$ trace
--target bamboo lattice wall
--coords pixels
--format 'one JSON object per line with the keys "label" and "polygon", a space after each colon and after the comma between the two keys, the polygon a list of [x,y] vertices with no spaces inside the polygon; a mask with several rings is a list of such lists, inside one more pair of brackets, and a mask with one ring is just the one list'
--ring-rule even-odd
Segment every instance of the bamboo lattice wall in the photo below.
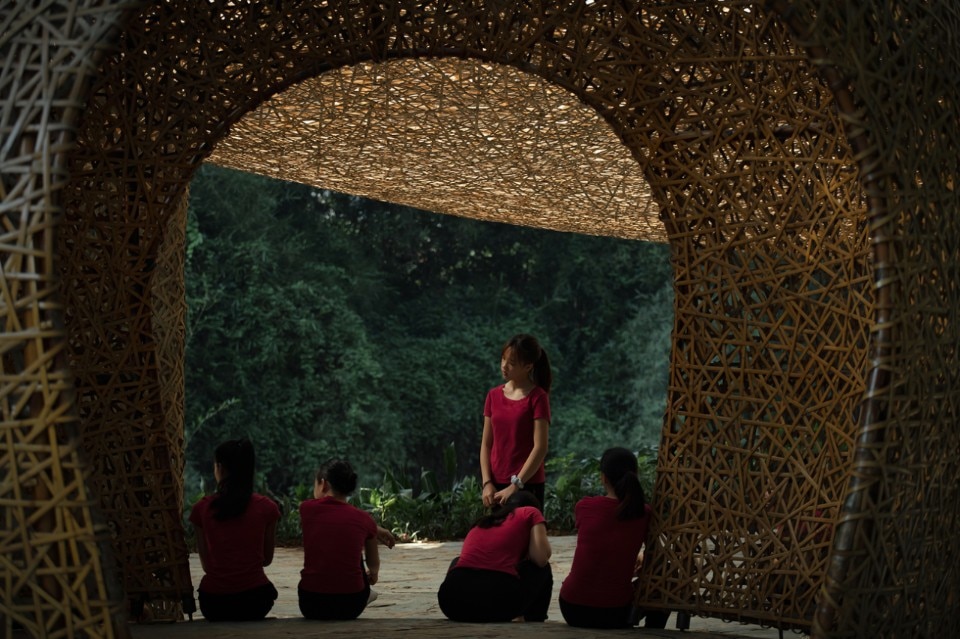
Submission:
{"label": "bamboo lattice wall", "polygon": [[16,624],[36,637],[125,636],[125,627],[118,624],[121,594],[117,591],[109,557],[108,532],[90,488],[91,470],[81,449],[73,407],[74,393],[66,363],[63,321],[54,254],[54,233],[60,214],[59,193],[68,179],[65,160],[75,122],[86,100],[90,76],[101,54],[89,44],[111,39],[111,30],[122,12],[108,7],[92,9],[82,17],[71,3],[49,4],[38,21],[5,3],[0,14],[0,230],[0,315],[3,321],[0,345],[0,402],[3,411],[0,439],[0,636],[9,637]]}
{"label": "bamboo lattice wall", "polygon": [[[958,308],[960,233],[955,185],[960,87],[953,80],[960,12],[947,3],[798,1],[517,3],[512,1],[199,3],[193,2],[50,2],[37,9],[22,0],[0,17],[0,198],[5,226],[2,265],[4,443],[0,444],[0,495],[5,505],[0,609],[7,632],[15,619],[39,638],[51,622],[65,636],[126,634],[108,622],[122,598],[109,590],[112,565],[86,486],[107,518],[126,598],[177,614],[192,592],[182,531],[183,230],[187,183],[202,160],[458,215],[671,243],[676,297],[670,386],[658,463],[656,549],[644,571],[645,605],[810,630],[817,637],[955,636],[960,582],[951,560],[958,555]],[[77,602],[62,604],[58,596],[81,587]]]}

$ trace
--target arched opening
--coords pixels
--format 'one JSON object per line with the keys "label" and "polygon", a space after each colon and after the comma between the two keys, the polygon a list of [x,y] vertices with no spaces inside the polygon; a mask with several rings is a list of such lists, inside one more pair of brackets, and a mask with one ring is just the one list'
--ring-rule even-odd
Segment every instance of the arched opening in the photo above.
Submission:
{"label": "arched opening", "polygon": [[[368,63],[328,71],[274,95],[232,125],[229,136],[217,144],[207,162],[468,218],[634,239],[662,239],[666,236],[638,163],[598,113],[565,90],[515,68],[464,58],[406,58],[374,64]],[[550,304],[554,316],[535,331],[553,353],[554,363],[567,370],[554,394],[554,403],[566,416],[552,448],[555,453],[569,452],[574,440],[589,441],[566,432],[586,428],[603,414],[607,423],[625,424],[628,415],[614,417],[585,401],[574,401],[565,390],[587,363],[583,354],[592,334],[614,330],[616,325],[596,326],[585,314],[565,312],[560,301],[548,302],[534,289],[518,300],[530,310]],[[550,245],[527,234],[529,265],[514,265],[503,255],[502,289],[489,295],[500,303],[461,318],[449,307],[444,313],[451,323],[470,323],[475,315],[508,327],[515,312],[501,304],[510,295],[516,267],[529,271],[531,280],[569,298],[569,304],[589,308],[584,292],[596,267],[585,270],[579,286],[560,282],[570,263],[580,261],[573,242],[558,241],[542,255],[536,247]],[[461,467],[476,467],[476,411],[461,416],[460,427],[473,435],[438,435],[445,445],[454,441]],[[637,325],[636,310],[635,293],[658,291],[661,281],[637,283],[637,290],[619,290],[617,272],[604,279],[622,307],[618,315]],[[644,418],[618,431],[657,433],[665,399],[661,388]],[[408,470],[418,485],[419,467],[436,458],[439,439],[414,446],[422,455]],[[584,324],[580,339],[572,326],[566,343],[549,329],[573,314]],[[554,284],[534,276],[537,262],[549,263],[562,254],[569,259],[556,262]],[[437,357],[446,351],[452,330],[437,326],[432,329]],[[614,351],[615,365],[640,366],[641,356]],[[369,387],[385,406],[393,388],[404,389],[410,381],[401,377],[381,394]],[[604,255],[625,254],[621,244],[592,242]],[[503,238],[475,248],[477,254],[500,252],[496,241],[514,242],[506,231]],[[427,432],[444,422],[444,416],[424,414],[420,423]],[[458,389],[473,386],[472,379],[463,379],[464,362],[450,380]],[[642,390],[646,385],[625,369],[619,381]],[[622,440],[632,446],[656,446],[656,437]],[[285,492],[289,478],[276,476],[271,488]],[[403,340],[395,344],[379,344],[380,352],[403,350]],[[648,332],[669,339],[670,317],[661,329]],[[400,443],[393,451],[393,463],[405,463]],[[633,415],[639,412],[633,401],[623,399]],[[441,311],[436,306],[422,310],[426,317]],[[205,384],[188,381],[188,388],[198,390]],[[577,449],[576,455],[592,455],[597,451]],[[597,344],[596,349],[613,349],[613,344]],[[538,325],[533,313],[527,331]],[[459,223],[436,221],[452,229]],[[411,433],[410,440],[418,442],[423,435]],[[308,199],[303,206],[313,208],[317,201]],[[488,332],[478,325],[471,335]],[[399,415],[387,421],[405,423]],[[416,361],[413,353],[400,361]],[[409,418],[421,414],[411,407]],[[486,343],[473,351],[490,349]],[[461,399],[469,407],[476,401]]]}
{"label": "arched opening", "polygon": [[[61,244],[67,264],[85,263],[82,283],[75,271],[66,275],[74,350],[80,387],[79,404],[85,422],[143,421],[177,391],[165,390],[159,349],[144,338],[142,354],[118,361],[113,343],[129,343],[128,335],[150,335],[154,310],[137,291],[152,289],[154,251],[165,242],[181,190],[193,169],[232,130],[223,147],[237,165],[257,155],[242,146],[243,115],[264,104],[250,121],[281,123],[291,112],[265,103],[282,105],[300,91],[320,96],[324,81],[360,64],[386,77],[402,68],[422,72],[409,58],[449,58],[459,74],[466,59],[474,75],[510,68],[541,77],[596,112],[634,158],[651,188],[673,250],[677,294],[671,391],[660,454],[658,532],[672,541],[650,566],[649,599],[723,616],[733,601],[737,617],[802,626],[809,624],[816,592],[809,588],[802,597],[776,597],[825,569],[824,538],[791,539],[784,563],[799,567],[776,579],[768,579],[766,539],[784,536],[782,522],[802,504],[801,518],[839,506],[845,473],[848,462],[854,407],[863,390],[869,305],[863,200],[830,95],[784,29],[757,7],[660,8],[629,12],[616,3],[593,3],[568,12],[526,14],[524,8],[424,14],[413,11],[387,31],[378,28],[390,16],[364,5],[349,20],[325,7],[300,20],[294,34],[285,15],[266,8],[211,8],[194,20],[219,39],[173,36],[168,18],[178,7],[152,7],[132,20],[121,50],[138,53],[109,70],[98,90],[104,97],[87,113],[72,183],[65,189],[70,206]],[[117,332],[95,349],[80,327],[94,318],[102,325],[104,309],[90,290],[121,294],[130,304],[115,306]],[[563,212],[551,219],[541,211],[537,222],[579,230],[601,226],[595,218]],[[787,481],[790,487],[768,510],[759,507],[766,491]],[[125,152],[111,153],[102,135],[114,131]],[[108,387],[97,377],[107,360],[117,383]],[[141,112],[132,131],[118,112]],[[96,428],[95,451],[110,439]],[[831,342],[858,345],[854,352],[830,347]],[[800,561],[816,543],[816,561]],[[143,376],[144,356],[156,374]],[[807,379],[833,380],[813,389]],[[152,61],[178,58],[173,67]]]}
{"label": "arched opening", "polygon": [[[174,2],[127,13],[119,49],[103,63],[104,76],[88,97],[61,202],[66,212],[56,249],[84,442],[98,465],[91,483],[102,502],[119,511],[141,512],[135,534],[129,521],[112,517],[122,552],[177,535],[162,522],[169,516],[167,475],[176,474],[177,338],[177,283],[163,276],[176,270],[177,213],[188,178],[233,124],[272,94],[335,69],[390,60],[448,56],[519,68],[569,92],[600,114],[641,167],[672,246],[677,294],[671,392],[663,433],[658,494],[666,496],[658,511],[661,538],[669,541],[650,565],[648,598],[679,609],[801,627],[809,626],[817,588],[822,579],[831,542],[818,535],[801,536],[795,523],[826,524],[843,502],[868,362],[869,328],[876,312],[864,190],[831,95],[776,15],[752,2],[633,8],[619,2],[589,2],[534,12],[522,7],[391,5],[284,9],[282,5],[244,7]],[[127,584],[129,592],[164,590],[149,580],[168,570],[161,543],[153,556],[123,559],[154,571],[143,584]]]}
{"label": "arched opening", "polygon": [[[533,332],[549,352],[555,378],[550,399],[556,418],[550,429],[550,488],[562,468],[571,474],[614,441],[643,451],[648,464],[658,442],[665,401],[672,315],[672,284],[667,245],[552,231],[437,214],[205,165],[192,181],[187,246],[186,447],[186,499],[193,503],[205,477],[208,492],[210,460],[219,441],[244,434],[256,443],[259,469],[271,494],[282,500],[308,483],[316,464],[332,455],[344,455],[359,473],[362,500],[370,487],[382,490],[368,503],[383,526],[428,539],[462,537],[479,513],[478,456],[482,426],[482,398],[499,381],[497,350],[506,337],[519,331]],[[547,490],[550,530],[571,532],[575,487],[562,494]],[[455,510],[401,496],[392,480],[383,480],[384,472],[417,494],[448,492],[467,508]],[[418,503],[433,513],[410,519]],[[421,483],[421,472],[429,471],[438,481]],[[385,507],[386,495],[397,495],[401,503]],[[293,513],[300,500],[292,497],[284,511]],[[459,497],[473,490],[475,501]]]}

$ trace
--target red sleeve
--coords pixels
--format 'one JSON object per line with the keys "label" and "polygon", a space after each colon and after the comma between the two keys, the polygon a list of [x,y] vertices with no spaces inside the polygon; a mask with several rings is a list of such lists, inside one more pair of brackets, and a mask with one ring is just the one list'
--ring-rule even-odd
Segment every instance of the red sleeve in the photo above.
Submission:
{"label": "red sleeve", "polygon": [[530,506],[523,507],[526,511],[524,514],[531,528],[536,525],[546,523],[542,513],[537,508]]}

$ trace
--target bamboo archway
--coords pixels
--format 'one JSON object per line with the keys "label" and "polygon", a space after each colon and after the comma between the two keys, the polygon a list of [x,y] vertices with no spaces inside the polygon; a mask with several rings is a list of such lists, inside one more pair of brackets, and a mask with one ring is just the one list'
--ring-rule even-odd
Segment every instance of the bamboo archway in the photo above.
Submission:
{"label": "bamboo archway", "polygon": [[[637,2],[610,0],[535,3],[477,2],[133,2],[17,0],[0,18],[0,200],[2,204],[3,440],[0,444],[0,499],[4,501],[0,609],[6,632],[16,623],[38,636],[127,636],[117,612],[131,600],[167,608],[193,602],[181,521],[183,308],[182,255],[186,189],[194,170],[207,159],[239,168],[375,195],[460,215],[671,243],[676,297],[670,388],[658,461],[656,551],[645,567],[643,605],[809,630],[817,637],[956,635],[958,488],[958,252],[960,240],[955,184],[959,88],[951,77],[960,12],[947,3],[771,1]],[[440,180],[449,157],[473,158],[471,181]],[[553,176],[554,199],[538,198],[528,182]],[[566,152],[543,155],[564,140]]]}

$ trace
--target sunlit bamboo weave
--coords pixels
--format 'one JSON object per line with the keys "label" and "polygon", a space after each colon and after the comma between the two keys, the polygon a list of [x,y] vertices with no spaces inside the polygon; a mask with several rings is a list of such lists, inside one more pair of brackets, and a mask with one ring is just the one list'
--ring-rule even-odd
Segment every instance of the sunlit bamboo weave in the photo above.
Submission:
{"label": "sunlit bamboo weave", "polygon": [[457,215],[576,232],[670,242],[675,276],[675,327],[657,477],[655,539],[644,567],[640,600],[644,606],[808,630],[816,637],[954,637],[959,634],[960,418],[960,220],[955,182],[960,144],[959,10],[953,3],[810,0],[659,2],[616,0],[529,3],[501,0],[275,2],[68,0],[8,0],[0,5],[0,296],[3,423],[0,444],[0,622],[3,635],[20,626],[36,637],[126,637],[123,608],[177,616],[193,602],[182,523],[184,294],[183,267],[187,186],[202,161]]}

